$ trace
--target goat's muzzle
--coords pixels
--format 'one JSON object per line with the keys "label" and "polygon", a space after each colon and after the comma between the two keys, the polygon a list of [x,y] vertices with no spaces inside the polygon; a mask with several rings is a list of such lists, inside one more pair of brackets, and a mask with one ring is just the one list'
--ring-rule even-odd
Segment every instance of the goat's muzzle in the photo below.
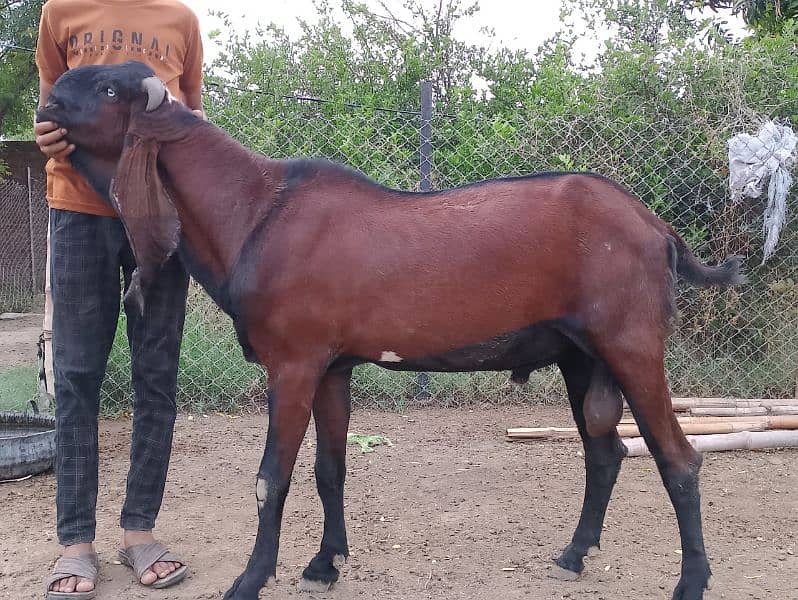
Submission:
{"label": "goat's muzzle", "polygon": [[55,113],[62,107],[58,104],[54,103],[49,103],[41,108],[37,110],[35,114],[37,123],[48,121],[57,121],[57,118],[54,113]]}

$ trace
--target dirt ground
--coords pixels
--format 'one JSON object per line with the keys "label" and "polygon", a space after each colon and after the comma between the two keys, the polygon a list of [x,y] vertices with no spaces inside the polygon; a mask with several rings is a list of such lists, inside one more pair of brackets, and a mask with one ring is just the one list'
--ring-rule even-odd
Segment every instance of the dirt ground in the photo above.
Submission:
{"label": "dirt ground", "polygon": [[[678,578],[680,559],[675,518],[651,458],[626,459],[608,512],[601,554],[588,560],[585,572],[578,582],[562,582],[549,578],[551,560],[569,541],[578,517],[583,488],[583,461],[577,441],[513,444],[502,441],[505,427],[528,425],[570,425],[570,416],[564,408],[530,406],[465,410],[427,408],[402,415],[361,410],[353,413],[352,432],[385,434],[395,443],[364,455],[355,445],[349,449],[346,512],[351,554],[340,583],[328,594],[313,596],[296,592],[296,582],[320,541],[322,516],[313,478],[313,436],[310,432],[301,453],[285,510],[277,588],[261,594],[263,598],[325,598],[331,600],[380,600],[669,599]],[[98,505],[98,545],[102,566],[97,598],[115,600],[146,598],[183,600],[219,598],[244,567],[257,529],[253,479],[262,452],[267,416],[179,416],[169,478],[157,535],[190,562],[191,576],[179,586],[165,591],[148,590],[134,582],[130,572],[114,562],[129,447],[129,420],[101,422],[101,482]],[[716,585],[706,598],[798,600],[798,451],[769,451],[707,454],[702,472],[703,506],[707,546]],[[14,600],[43,597],[43,581],[57,554],[53,474],[49,473],[20,482],[0,484],[0,598]],[[5,369],[32,362],[42,316],[0,322],[0,368]]]}
{"label": "dirt ground", "polygon": [[27,314],[19,318],[11,319],[0,319],[0,372],[16,367],[35,363],[37,359],[37,351],[36,344],[42,329],[43,314]]}
{"label": "dirt ground", "polygon": [[[560,408],[513,407],[466,410],[422,409],[403,415],[356,410],[351,430],[360,433],[386,433],[395,444],[364,455],[355,445],[349,450],[346,507],[351,556],[340,583],[327,595],[309,596],[296,591],[297,579],[319,544],[322,515],[313,480],[313,439],[310,433],[299,459],[285,512],[277,586],[261,598],[396,599],[668,599],[678,578],[680,555],[675,519],[651,458],[626,459],[608,513],[601,554],[590,560],[580,581],[562,582],[549,578],[551,559],[569,540],[578,516],[584,480],[579,443],[565,441],[525,444],[503,442],[503,430],[508,426],[569,423],[568,412]],[[97,598],[118,600],[143,598],[186,599],[219,598],[244,566],[256,534],[254,474],[260,461],[267,416],[179,416],[169,479],[156,534],[189,561],[192,575],[181,585],[166,591],[148,591],[135,583],[129,571],[113,562],[118,534],[116,527],[124,489],[129,441],[129,421],[104,421],[101,425],[101,483],[98,513],[98,544],[102,565]],[[798,599],[798,453],[790,451],[708,454],[701,474],[707,546],[716,585],[706,598],[789,600]],[[53,474],[45,474],[25,481],[0,485],[0,597],[16,600],[42,597],[42,581],[56,555]]]}

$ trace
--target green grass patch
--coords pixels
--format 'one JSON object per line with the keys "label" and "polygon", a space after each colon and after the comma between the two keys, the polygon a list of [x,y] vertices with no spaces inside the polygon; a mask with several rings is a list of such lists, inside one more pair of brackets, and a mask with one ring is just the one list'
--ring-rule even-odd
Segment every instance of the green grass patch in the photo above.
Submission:
{"label": "green grass patch", "polygon": [[419,394],[420,390],[416,373],[390,371],[373,364],[365,364],[354,369],[352,381],[352,398],[355,406],[370,407],[402,413],[409,407],[429,404],[445,407],[455,407],[472,406],[487,403],[494,405],[532,403],[549,404],[562,403],[566,397],[564,383],[558,369],[550,367],[533,372],[527,384],[521,386],[510,381],[508,372],[440,373],[429,373],[425,390],[426,396]]}
{"label": "green grass patch", "polygon": [[381,434],[359,434],[351,432],[347,434],[347,444],[359,446],[362,453],[373,453],[373,447],[382,445],[393,446],[393,444],[389,438]]}
{"label": "green grass patch", "polygon": [[37,388],[38,366],[34,364],[13,368],[0,373],[0,412],[25,412],[28,408],[28,402],[36,396]]}
{"label": "green grass patch", "polygon": [[[242,405],[265,395],[265,376],[259,367],[245,361],[233,329],[231,320],[216,308],[207,297],[203,297],[199,291],[193,290],[186,316],[178,373],[177,402],[179,410],[194,413],[230,413],[238,411]],[[101,404],[103,415],[118,416],[132,410],[133,402],[130,356],[126,332],[126,317],[121,314],[102,389]]]}
{"label": "green grass patch", "polygon": [[[666,370],[674,396],[790,397],[794,393],[795,374],[798,369],[798,288],[791,270],[783,267],[760,269],[749,274],[752,283],[733,290],[683,288],[679,296],[680,323],[667,345]],[[177,401],[180,410],[196,413],[232,413],[250,405],[254,399],[265,399],[266,378],[260,367],[245,362],[231,322],[197,286],[191,287],[179,368]],[[509,372],[430,373],[424,390],[420,390],[417,373],[388,371],[370,363],[354,368],[352,383],[353,406],[403,412],[413,406],[465,407],[483,404],[565,404],[567,399],[564,383],[556,366],[533,372],[527,384],[522,386],[509,382]],[[102,407],[104,415],[121,415],[131,410],[133,395],[130,382],[130,360],[125,332],[126,320],[121,316],[103,388]],[[30,377],[26,393],[15,393],[17,403],[25,403],[35,392],[35,377]]]}
{"label": "green grass patch", "polygon": [[0,313],[9,312],[27,312],[33,307],[33,294],[27,289],[5,284],[0,286]]}

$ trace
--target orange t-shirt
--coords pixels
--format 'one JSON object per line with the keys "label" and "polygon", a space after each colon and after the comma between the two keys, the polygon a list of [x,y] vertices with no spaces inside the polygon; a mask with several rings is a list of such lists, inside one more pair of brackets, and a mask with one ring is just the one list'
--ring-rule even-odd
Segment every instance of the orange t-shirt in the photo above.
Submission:
{"label": "orange t-shirt", "polygon": [[[165,83],[174,96],[185,102],[186,93],[196,92],[202,85],[203,50],[197,18],[191,9],[177,0],[49,0],[43,6],[36,52],[36,60],[40,77],[45,83],[53,84],[59,76],[69,69],[88,64],[116,64],[131,60],[138,60],[148,65]],[[50,207],[97,215],[117,216],[113,210],[66,161],[51,160],[47,164],[47,196]]]}

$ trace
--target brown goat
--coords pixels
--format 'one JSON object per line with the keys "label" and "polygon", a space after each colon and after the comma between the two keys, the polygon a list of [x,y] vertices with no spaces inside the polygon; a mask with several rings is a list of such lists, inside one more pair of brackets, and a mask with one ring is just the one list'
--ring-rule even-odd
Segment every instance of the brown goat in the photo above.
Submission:
{"label": "brown goat", "polygon": [[586,484],[582,514],[571,542],[556,561],[563,574],[574,577],[582,572],[584,555],[598,549],[604,514],[625,452],[615,430],[621,411],[623,393],[655,458],[678,518],[683,554],[682,573],[673,599],[700,600],[712,574],[704,551],[698,483],[701,456],[688,444],[673,414],[664,369],[665,343],[674,314],[675,274],[696,285],[728,285],[742,281],[736,256],[716,268],[700,264],[676,232],[621,186],[595,174],[551,173],[489,181],[440,192],[408,193],[385,188],[340,165],[316,160],[273,160],[253,153],[173,100],[147,68],[137,62],[113,67],[90,66],[69,71],[56,83],[39,119],[59,122],[77,148],[72,162],[118,211],[126,227],[138,264],[138,275],[126,297],[142,303],[154,271],[175,251],[219,306],[231,316],[246,357],[269,368],[269,433],[256,484],[260,528],[249,563],[224,598],[255,600],[261,587],[275,578],[281,515],[297,453],[313,413],[317,434],[316,478],[325,518],[320,550],[303,573],[302,588],[323,591],[339,578],[338,564],[348,556],[343,508],[346,438],[350,412],[350,377],[354,366],[368,361],[393,370],[455,371],[510,370],[515,380],[524,381],[532,370],[555,363],[561,368],[585,450]]}

